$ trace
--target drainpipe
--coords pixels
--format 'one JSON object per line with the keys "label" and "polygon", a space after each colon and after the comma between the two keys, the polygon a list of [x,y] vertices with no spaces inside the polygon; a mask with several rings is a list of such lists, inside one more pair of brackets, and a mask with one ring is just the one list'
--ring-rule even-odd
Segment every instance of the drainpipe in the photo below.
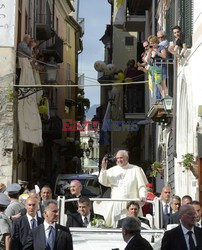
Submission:
{"label": "drainpipe", "polygon": [[153,0],[152,3],[152,35],[155,35],[155,11],[156,5],[155,7],[156,3],[155,5],[155,0]]}
{"label": "drainpipe", "polygon": [[[177,138],[176,140],[177,133],[176,135],[177,119],[177,60],[175,55],[174,58],[174,63],[173,86],[173,122],[172,126],[173,132],[173,140],[174,146],[173,155],[176,159],[177,157],[176,144]],[[175,24],[177,24],[178,16],[178,0],[175,0]]]}
{"label": "drainpipe", "polygon": [[54,26],[55,16],[55,0],[53,0],[52,11],[53,18],[52,22],[53,28],[54,30],[55,24]]}

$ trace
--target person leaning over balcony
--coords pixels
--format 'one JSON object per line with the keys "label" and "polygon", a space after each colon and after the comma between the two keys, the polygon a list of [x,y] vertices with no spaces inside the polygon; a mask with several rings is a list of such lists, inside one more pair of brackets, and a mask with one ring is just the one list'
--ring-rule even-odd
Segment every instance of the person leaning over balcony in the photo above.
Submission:
{"label": "person leaning over balcony", "polygon": [[162,239],[162,241],[161,250],[191,250],[202,249],[202,230],[199,228],[195,226],[196,217],[196,213],[192,205],[188,204],[181,206],[179,212],[180,221],[180,225],[170,230],[166,231]]}
{"label": "person leaning over balcony", "polygon": [[[150,62],[149,64],[152,65],[155,63],[155,66],[161,67],[162,69],[162,80],[160,84],[158,84],[158,87],[160,91],[161,95],[162,99],[163,97],[164,99],[167,94],[167,88],[166,84],[167,74],[167,67],[164,59],[166,59],[167,55],[167,53],[165,47],[161,45],[159,45],[158,39],[156,36],[152,35],[148,37],[148,39],[150,46],[149,52],[148,52],[146,60]],[[155,62],[156,60],[156,63]]]}
{"label": "person leaning over balcony", "polygon": [[[128,160],[129,160],[128,152],[125,150],[119,150],[116,155],[116,161],[117,165],[107,170],[108,160],[104,157],[102,161],[101,170],[99,176],[99,182],[104,186],[111,187],[111,198],[116,199],[139,199],[145,202],[147,194],[146,185],[148,182],[143,169],[135,165],[129,164]],[[110,202],[109,204],[105,205],[105,209],[102,213],[108,226],[116,226],[116,222],[120,219],[125,217],[127,202],[113,202],[115,203]],[[96,213],[100,213],[100,211]],[[94,207],[95,210],[95,204]]]}
{"label": "person leaning over balcony", "polygon": [[179,58],[183,57],[185,52],[186,52],[187,48],[187,45],[186,45],[184,36],[181,30],[181,27],[177,26],[172,27],[173,35],[174,39],[172,43],[171,41],[170,44],[168,48],[168,50],[171,54],[175,55]]}
{"label": "person leaning over balcony", "polygon": [[25,34],[22,41],[18,44],[18,51],[17,53],[18,57],[30,57],[32,56],[32,52],[33,50],[32,46],[30,46],[31,39],[30,35],[26,34]]}
{"label": "person leaning over balcony", "polygon": [[134,217],[127,217],[124,221],[122,227],[122,235],[124,240],[127,244],[127,245],[124,250],[151,250],[153,249],[148,241],[142,237],[140,233],[141,229],[141,223],[139,219]]}
{"label": "person leaning over balcony", "polygon": [[147,71],[149,70],[145,69],[145,65],[146,67],[148,63],[146,60],[148,51],[149,51],[149,44],[148,40],[145,40],[143,43],[144,52],[141,54],[142,60],[141,64],[140,62],[137,62],[137,66],[138,66],[137,70],[139,71],[143,71],[145,73],[149,72]]}
{"label": "person leaning over balcony", "polygon": [[162,30],[161,30],[157,32],[157,37],[159,41],[159,46],[162,46],[166,49],[168,49],[169,42],[168,41],[166,38],[166,35],[164,31]]}

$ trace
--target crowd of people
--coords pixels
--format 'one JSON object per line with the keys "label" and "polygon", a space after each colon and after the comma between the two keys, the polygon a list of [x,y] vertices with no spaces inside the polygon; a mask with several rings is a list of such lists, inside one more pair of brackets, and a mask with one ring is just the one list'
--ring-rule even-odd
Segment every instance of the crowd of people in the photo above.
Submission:
{"label": "crowd of people", "polygon": [[[68,217],[66,226],[58,225],[59,211],[57,200],[53,199],[51,187],[47,185],[43,186],[40,190],[37,185],[31,190],[27,189],[28,182],[22,181],[8,185],[0,184],[0,249],[12,250],[29,249],[39,250],[42,249],[73,249],[73,243],[71,233],[68,227],[86,227],[98,224],[104,226],[115,228],[122,228],[122,235],[127,244],[125,250],[136,249],[135,246],[141,245],[142,250],[152,249],[151,245],[145,239],[141,237],[141,229],[151,229],[152,227],[149,220],[143,216],[153,211],[151,207],[144,206],[147,199],[151,200],[155,199],[152,183],[148,183],[147,179],[142,169],[135,165],[129,163],[128,151],[123,150],[119,150],[116,155],[116,161],[117,165],[108,169],[106,157],[103,157],[100,174],[98,179],[101,184],[111,188],[111,198],[119,201],[106,204],[93,202],[87,197],[82,195],[82,184],[77,180],[72,180],[68,187],[70,192],[66,193],[66,199],[77,198],[78,201],[66,202],[65,212]],[[193,200],[188,194],[181,198],[177,195],[172,195],[170,186],[164,186],[160,194],[161,210],[163,220],[162,229],[171,229],[163,235],[161,250],[184,249],[178,244],[183,244],[189,249],[201,249],[202,243],[202,234],[201,205],[199,201]],[[129,202],[120,201],[119,199],[128,199],[132,200]],[[179,234],[179,239],[173,236]]]}
{"label": "crowd of people", "polygon": [[138,79],[139,75],[138,71],[141,71],[147,74],[151,77],[151,82],[157,85],[157,91],[156,95],[159,99],[163,99],[168,93],[167,85],[168,73],[168,66],[167,59],[170,59],[174,54],[179,60],[185,56],[186,49],[187,49],[183,34],[179,26],[175,26],[172,28],[173,34],[173,41],[168,41],[166,37],[166,33],[162,30],[158,31],[156,35],[150,35],[143,43],[144,52],[141,54],[142,60],[141,62],[137,62],[137,68],[135,61],[132,59],[128,61],[127,66],[124,72],[125,76],[125,81],[129,80],[134,81]]}

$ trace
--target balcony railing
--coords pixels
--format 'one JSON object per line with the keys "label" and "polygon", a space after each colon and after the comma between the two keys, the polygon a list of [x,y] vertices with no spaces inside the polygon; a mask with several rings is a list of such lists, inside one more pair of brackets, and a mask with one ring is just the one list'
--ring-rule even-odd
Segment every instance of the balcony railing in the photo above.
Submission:
{"label": "balcony railing", "polygon": [[36,18],[36,40],[42,40],[46,41],[50,39],[54,34],[52,27],[52,15],[42,14],[38,14]]}
{"label": "balcony railing", "polygon": [[[157,84],[155,84],[155,80],[153,79],[152,83],[150,86],[150,95],[151,105],[149,110],[147,114],[147,118],[148,117],[155,122],[168,124],[171,122],[172,118],[172,109],[170,113],[166,111],[163,105],[163,98],[160,93],[159,88]],[[173,97],[173,85],[174,81],[173,66],[174,62],[173,59],[165,59],[163,60],[158,60],[154,61],[154,66],[155,66],[159,67],[162,71],[165,79],[165,75],[166,77],[166,84],[167,90],[165,94],[169,95],[169,96]],[[153,74],[152,78],[155,78],[155,75]],[[158,78],[158,74],[156,77]]]}
{"label": "balcony railing", "polygon": [[46,56],[46,57],[50,59],[50,57],[54,57],[55,61],[58,63],[62,63],[63,61],[63,41],[56,33],[52,40],[51,45],[46,47],[46,48],[42,50],[42,54]]}
{"label": "balcony railing", "polygon": [[[173,62],[174,62],[173,58],[167,58],[169,59],[160,60],[158,59],[154,60],[153,66],[158,67],[160,68],[162,73],[161,77],[166,79],[167,93],[169,96],[173,96]],[[163,98],[161,95],[157,84],[156,84],[154,79],[155,77],[154,73],[151,73],[153,81],[152,82],[152,90],[150,87],[151,104],[155,104],[154,103],[159,101]]]}
{"label": "balcony railing", "polygon": [[[139,118],[141,119],[141,115],[145,115],[145,90],[146,88],[145,83],[137,83],[133,84],[124,86],[124,108],[125,118],[130,117],[130,115],[134,116],[134,114]],[[158,67],[165,72],[163,73],[166,74],[166,78],[167,94],[172,97],[173,95],[173,59],[167,59],[163,60],[155,60],[153,64],[153,66]],[[153,78],[152,87],[151,85],[149,86],[150,96],[150,100],[151,106],[156,103],[158,103],[161,101],[162,97],[158,88],[157,83],[156,85]],[[135,80],[137,81],[141,81],[143,80],[141,74],[138,79]],[[152,78],[156,77],[153,74]]]}

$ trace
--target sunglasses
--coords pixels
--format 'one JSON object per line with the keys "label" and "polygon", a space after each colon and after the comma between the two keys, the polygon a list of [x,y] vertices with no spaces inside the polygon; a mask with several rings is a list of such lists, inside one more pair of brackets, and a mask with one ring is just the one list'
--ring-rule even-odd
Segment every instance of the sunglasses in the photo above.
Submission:
{"label": "sunglasses", "polygon": [[160,39],[164,38],[164,36],[159,36],[158,39]]}

